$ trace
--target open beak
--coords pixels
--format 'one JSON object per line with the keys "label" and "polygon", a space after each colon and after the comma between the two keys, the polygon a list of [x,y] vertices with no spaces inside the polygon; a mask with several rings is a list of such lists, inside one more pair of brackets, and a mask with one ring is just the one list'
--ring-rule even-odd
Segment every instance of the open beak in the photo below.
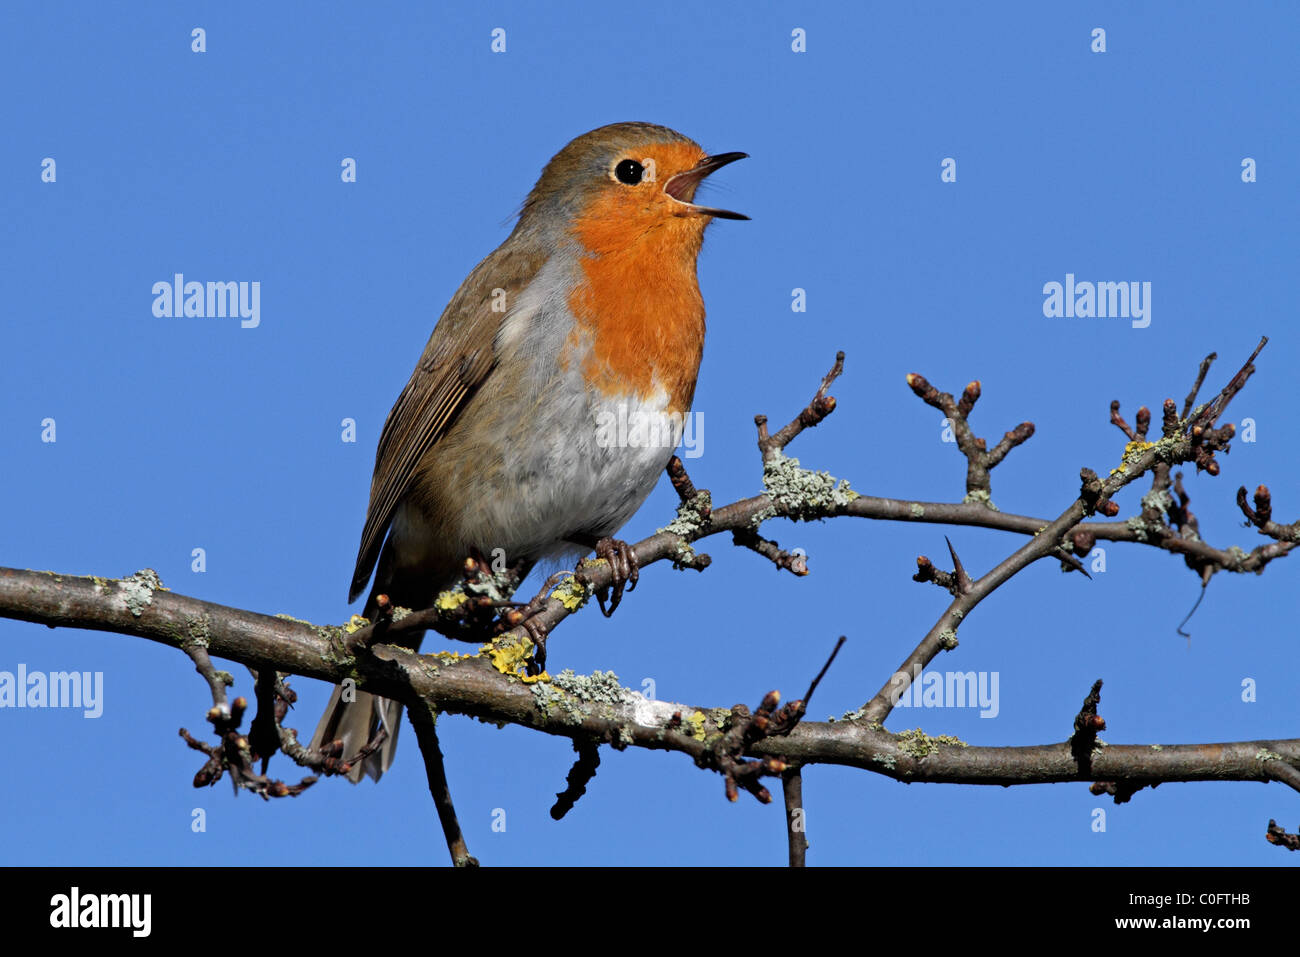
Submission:
{"label": "open beak", "polygon": [[706,157],[690,170],[672,176],[664,185],[664,192],[674,200],[685,205],[695,214],[735,220],[750,220],[748,216],[735,212],[709,207],[700,206],[693,203],[694,192],[702,180],[715,171],[735,161],[746,158],[748,154],[741,152],[730,152]]}

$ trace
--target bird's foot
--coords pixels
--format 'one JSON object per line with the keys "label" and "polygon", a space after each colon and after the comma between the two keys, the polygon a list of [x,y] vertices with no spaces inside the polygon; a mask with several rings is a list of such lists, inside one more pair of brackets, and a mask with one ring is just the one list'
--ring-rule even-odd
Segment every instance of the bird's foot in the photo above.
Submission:
{"label": "bird's foot", "polygon": [[502,616],[497,626],[498,634],[516,627],[522,627],[534,645],[534,652],[526,666],[527,674],[531,676],[541,674],[545,667],[546,659],[546,641],[549,634],[549,627],[539,615],[546,608],[552,588],[571,573],[558,572],[549,577],[536,596],[528,603],[510,603],[512,607]]}
{"label": "bird's foot", "polygon": [[532,676],[540,675],[545,669],[546,657],[546,643],[549,632],[549,627],[533,614],[526,618],[520,623],[534,645],[534,650],[525,667],[527,675]]}
{"label": "bird's foot", "polygon": [[[625,588],[629,592],[634,590],[639,579],[639,563],[634,548],[624,541],[606,537],[597,541],[595,545],[596,556],[610,564],[612,579],[610,585],[602,588],[595,593],[602,614],[606,617],[610,617],[621,601]],[[607,598],[610,604],[606,609]]]}

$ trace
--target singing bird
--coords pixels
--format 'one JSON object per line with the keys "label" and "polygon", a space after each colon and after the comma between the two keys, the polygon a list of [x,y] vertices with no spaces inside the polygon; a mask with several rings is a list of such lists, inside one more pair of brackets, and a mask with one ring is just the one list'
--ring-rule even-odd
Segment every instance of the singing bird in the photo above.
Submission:
{"label": "singing bird", "polygon": [[[502,554],[510,564],[568,560],[593,549],[606,555],[617,532],[648,496],[672,454],[694,394],[705,338],[705,311],[695,270],[705,228],[714,218],[749,219],[744,215],[694,203],[696,189],[706,176],[747,154],[734,152],[710,155],[690,138],[663,126],[628,121],[598,128],[569,142],[544,168],[508,238],[469,274],[443,311],[408,382],[387,417],[378,445],[368,508],[349,596],[354,602],[377,568],[364,615],[373,620],[380,594],[399,607],[424,608],[460,579],[466,556]],[[354,782],[365,772],[377,779],[392,763],[401,705],[361,692],[344,702],[337,687],[313,738],[312,747],[341,739],[345,756],[356,755],[382,723],[389,735],[380,749],[349,771]],[[649,426],[621,434],[599,426],[620,416]],[[667,441],[633,442],[646,435],[672,435]]]}

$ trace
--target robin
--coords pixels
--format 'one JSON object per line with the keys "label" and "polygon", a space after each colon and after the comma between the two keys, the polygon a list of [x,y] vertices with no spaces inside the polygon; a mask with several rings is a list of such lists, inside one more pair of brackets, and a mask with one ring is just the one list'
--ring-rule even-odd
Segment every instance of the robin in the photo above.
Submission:
{"label": "robin", "polygon": [[[747,153],[708,154],[692,140],[664,126],[630,122],[604,126],[576,138],[550,160],[527,198],[510,237],[473,269],[447,305],[380,435],[366,519],[349,595],[354,602],[377,568],[364,615],[372,620],[382,594],[394,605],[422,609],[459,580],[469,555],[502,555],[515,567],[574,558],[594,548],[623,573],[614,585],[610,612],[636,571],[630,548],[611,538],[644,502],[673,453],[695,390],[705,334],[705,312],[695,270],[705,228],[714,218],[749,219],[741,214],[694,203],[695,190],[705,177]],[[337,687],[312,740],[312,748],[341,739],[345,756],[357,753],[381,725],[389,732],[382,747],[349,773],[355,783],[365,771],[376,779],[392,764],[401,705],[360,691],[344,702]],[[629,431],[602,427],[612,421],[642,425]]]}

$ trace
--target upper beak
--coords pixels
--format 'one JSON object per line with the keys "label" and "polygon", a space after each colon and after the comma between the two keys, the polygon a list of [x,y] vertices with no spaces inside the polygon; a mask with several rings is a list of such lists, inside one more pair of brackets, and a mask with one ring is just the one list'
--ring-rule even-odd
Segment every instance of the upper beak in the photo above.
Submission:
{"label": "upper beak", "polygon": [[692,202],[696,188],[703,179],[715,171],[735,161],[746,158],[748,154],[741,152],[729,152],[706,157],[690,170],[674,175],[664,184],[664,192],[673,199],[686,205],[696,214],[736,220],[750,220],[746,215],[726,210],[696,205]]}

